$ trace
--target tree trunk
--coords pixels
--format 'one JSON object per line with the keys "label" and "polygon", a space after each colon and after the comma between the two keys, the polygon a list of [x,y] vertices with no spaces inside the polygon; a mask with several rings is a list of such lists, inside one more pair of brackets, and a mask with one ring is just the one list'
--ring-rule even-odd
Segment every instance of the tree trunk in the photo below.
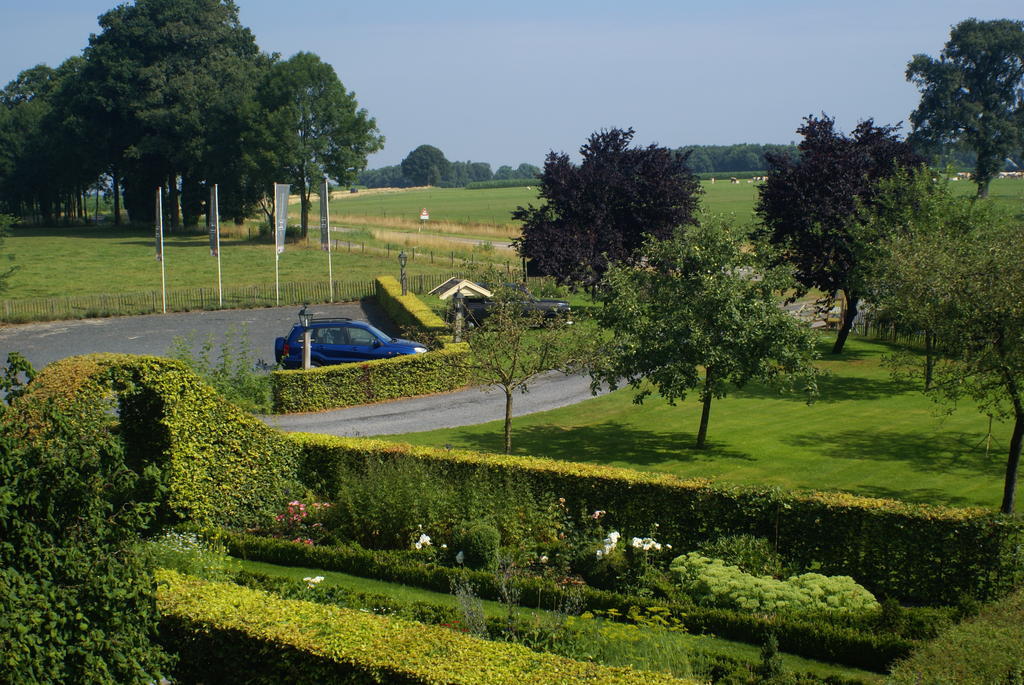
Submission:
{"label": "tree trunk", "polygon": [[304,179],[300,185],[300,189],[301,223],[301,238],[304,242],[307,238],[308,232],[308,219],[310,207],[310,192]]}
{"label": "tree trunk", "polygon": [[1005,475],[1003,499],[1000,510],[1003,514],[1013,515],[1015,507],[1015,491],[1024,435],[1024,408],[1019,397],[1014,397],[1014,407],[1015,421],[1012,436],[1010,442],[1007,466]]}
{"label": "tree trunk", "polygon": [[858,312],[859,297],[856,296],[844,290],[847,303],[846,309],[836,341],[832,350],[832,354],[841,354],[851,329],[854,320]]}
{"label": "tree trunk", "polygon": [[505,454],[511,454],[511,425],[512,419],[513,397],[511,392],[506,390],[505,414],[504,425],[504,448]]}
{"label": "tree trunk", "polygon": [[935,345],[934,334],[930,331],[925,331],[925,347],[926,355],[925,366],[924,387],[925,391],[930,390],[932,385],[935,360]]}
{"label": "tree trunk", "polygon": [[120,178],[116,166],[112,171],[113,206],[114,218],[114,226],[121,226],[120,193]]}
{"label": "tree trunk", "polygon": [[712,398],[713,396],[711,391],[712,377],[710,369],[707,369],[702,400],[703,405],[698,434],[696,444],[696,448],[701,449],[705,448]]}

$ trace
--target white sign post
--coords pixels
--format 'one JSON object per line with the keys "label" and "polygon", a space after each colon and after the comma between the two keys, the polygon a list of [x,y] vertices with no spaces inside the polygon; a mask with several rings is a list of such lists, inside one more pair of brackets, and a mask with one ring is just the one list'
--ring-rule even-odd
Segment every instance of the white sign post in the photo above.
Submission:
{"label": "white sign post", "polygon": [[159,186],[156,190],[156,210],[155,231],[156,253],[156,260],[160,262],[161,274],[162,313],[166,314],[166,287],[165,268],[163,255],[164,251],[163,238],[162,195],[162,190]]}
{"label": "white sign post", "polygon": [[276,304],[280,306],[279,260],[280,254],[284,251],[287,225],[287,213],[290,185],[274,183],[275,245],[275,284]]}
{"label": "white sign post", "polygon": [[211,188],[210,193],[210,200],[208,210],[209,231],[211,256],[217,257],[218,307],[223,308],[221,259],[220,257],[219,226],[218,185],[214,184]]}
{"label": "white sign post", "polygon": [[322,182],[321,189],[320,207],[321,231],[321,248],[328,253],[328,271],[329,279],[330,301],[334,301],[332,258],[330,239],[329,212],[329,184],[327,176],[325,175]]}
{"label": "white sign post", "polygon": [[420,227],[419,232],[421,229],[423,224],[429,220],[429,214],[427,208],[422,208],[420,215]]}

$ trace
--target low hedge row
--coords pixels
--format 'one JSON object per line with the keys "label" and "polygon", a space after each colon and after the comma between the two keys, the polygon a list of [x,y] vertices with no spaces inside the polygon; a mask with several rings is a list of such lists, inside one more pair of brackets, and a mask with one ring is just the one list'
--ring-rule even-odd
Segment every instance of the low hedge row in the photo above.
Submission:
{"label": "low hedge row", "polygon": [[124,439],[127,465],[140,473],[150,463],[160,468],[168,487],[161,517],[167,521],[190,520],[202,525],[252,526],[268,522],[282,502],[302,492],[295,476],[296,444],[224,399],[179,361],[149,356],[99,354],[68,358],[51,364],[38,374],[18,404],[26,412],[38,401],[66,398],[87,402],[98,415],[119,418],[119,431]]}
{"label": "low hedge row", "polygon": [[[860,626],[852,616],[841,620],[827,614],[769,616],[750,612],[677,605],[609,592],[588,587],[576,587],[572,593],[580,593],[586,609],[592,611],[616,610],[620,616],[628,616],[631,607],[668,609],[691,633],[707,633],[759,645],[767,632],[776,632],[781,650],[805,657],[883,673],[894,660],[908,656],[915,641],[879,629],[875,622],[866,618]],[[439,592],[449,593],[453,580],[464,579],[472,583],[481,598],[499,600],[500,591],[495,574],[421,563],[411,551],[366,550],[355,546],[312,546],[276,539],[225,532],[222,539],[233,556],[287,566],[300,566],[332,571],[403,584]],[[521,606],[556,610],[565,603],[566,587],[552,580],[524,577],[517,581]]]}
{"label": "low hedge row", "polygon": [[447,343],[440,349],[419,354],[407,355],[361,363],[344,364],[307,370],[285,370],[272,372],[273,410],[277,413],[305,412],[359,405],[381,401],[450,391],[466,386],[470,380],[464,361],[469,351],[466,343]]}
{"label": "low hedge row", "polygon": [[378,276],[375,280],[376,299],[378,303],[398,326],[402,328],[412,328],[423,331],[443,334],[447,332],[448,328],[442,319],[435,314],[431,309],[412,293],[402,295],[400,282],[391,276]]}
{"label": "low hedge row", "polygon": [[952,627],[937,639],[921,646],[913,655],[896,666],[887,682],[897,685],[915,685],[919,683],[956,683],[962,685],[1012,684],[1024,682],[1024,589],[982,608],[978,615]]}
{"label": "low hedge row", "polygon": [[519,683],[526,679],[533,683],[604,683],[643,684],[690,682],[655,673],[600,666],[536,652],[517,645],[489,642],[441,627],[298,600],[284,600],[268,594],[229,583],[210,582],[168,571],[158,571],[158,605],[165,618],[161,630],[166,645],[180,655],[176,677],[188,682],[339,682],[362,683]]}
{"label": "low hedge row", "polygon": [[300,453],[300,478],[323,495],[335,492],[344,466],[360,468],[367,460],[414,459],[431,466],[452,482],[487,479],[489,473],[512,471],[538,494],[564,498],[573,511],[605,510],[624,533],[637,534],[660,524],[659,540],[678,549],[694,549],[702,542],[723,535],[750,534],[772,540],[788,560],[826,575],[849,575],[877,595],[919,605],[952,605],[965,595],[985,600],[1005,594],[1024,581],[1024,520],[975,509],[920,505],[832,492],[791,492],[765,488],[720,486],[701,479],[684,480],[669,475],[563,461],[416,447],[376,440],[290,434]]}
{"label": "low hedge row", "polygon": [[[378,614],[394,616],[429,624],[458,624],[465,618],[461,610],[455,606],[418,601],[404,601],[385,595],[352,591],[337,585],[329,585],[316,588],[313,601],[358,609],[366,609]],[[708,652],[698,648],[687,654],[694,673],[706,678],[716,673],[715,683],[731,674],[749,675],[758,664]],[[286,598],[307,599],[311,592],[305,582],[259,573],[243,572],[234,579],[238,584]],[[518,617],[501,616],[486,618],[486,626],[489,639],[504,639],[509,630],[519,635],[536,634],[536,618],[525,614]],[[861,685],[863,681],[833,675],[824,681],[832,685]],[[800,682],[822,682],[821,678],[803,673]]]}

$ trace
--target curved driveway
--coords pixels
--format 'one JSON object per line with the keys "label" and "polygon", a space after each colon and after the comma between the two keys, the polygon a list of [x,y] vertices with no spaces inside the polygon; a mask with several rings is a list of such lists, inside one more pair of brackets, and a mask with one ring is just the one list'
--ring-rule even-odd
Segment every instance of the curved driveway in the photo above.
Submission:
{"label": "curved driveway", "polygon": [[[224,331],[233,326],[239,331],[245,326],[247,340],[256,358],[272,362],[274,339],[286,333],[297,319],[298,306],[274,308],[212,311],[101,318],[0,326],[0,363],[5,364],[8,352],[21,352],[37,370],[54,361],[70,356],[97,352],[166,355],[175,337],[192,334],[196,348],[211,335],[216,349],[224,342]],[[469,390],[311,414],[262,416],[268,424],[287,431],[299,431],[351,436],[364,436],[418,431],[474,424],[504,418],[504,394],[500,391]],[[518,416],[568,405],[590,398],[589,378],[552,373],[541,378],[524,394],[518,392],[514,399],[514,414]],[[315,316],[347,317],[367,320],[392,335],[399,333],[371,299],[360,302],[310,307]]]}

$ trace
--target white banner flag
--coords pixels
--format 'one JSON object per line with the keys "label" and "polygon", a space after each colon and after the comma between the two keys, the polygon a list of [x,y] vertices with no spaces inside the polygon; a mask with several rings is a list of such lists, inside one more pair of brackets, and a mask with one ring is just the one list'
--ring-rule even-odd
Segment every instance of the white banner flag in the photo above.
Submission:
{"label": "white banner flag", "polygon": [[288,200],[290,191],[290,184],[279,184],[275,183],[275,239],[277,254],[284,253],[287,224]]}
{"label": "white banner flag", "polygon": [[330,252],[329,217],[329,185],[328,180],[325,176],[321,184],[320,214],[321,249]]}
{"label": "white banner flag", "polygon": [[156,189],[155,220],[155,248],[156,254],[155,256],[157,261],[163,261],[163,228],[162,205],[162,199],[161,188]]}
{"label": "white banner flag", "polygon": [[219,257],[219,218],[218,195],[217,185],[215,183],[210,190],[210,197],[208,211],[208,215],[210,246],[210,255],[214,257]]}

